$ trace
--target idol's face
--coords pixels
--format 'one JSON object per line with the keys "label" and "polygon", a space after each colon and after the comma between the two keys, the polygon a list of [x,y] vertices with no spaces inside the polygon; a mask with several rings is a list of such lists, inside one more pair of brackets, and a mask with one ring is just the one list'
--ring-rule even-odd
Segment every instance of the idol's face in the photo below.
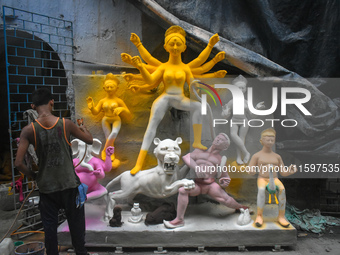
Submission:
{"label": "idol's face", "polygon": [[104,90],[108,93],[115,93],[117,91],[118,87],[117,83],[113,81],[106,81],[104,85]]}
{"label": "idol's face", "polygon": [[173,56],[177,56],[184,52],[186,50],[186,46],[184,42],[179,37],[175,36],[173,36],[165,45],[164,47],[166,51],[173,55]]}
{"label": "idol's face", "polygon": [[261,138],[261,142],[263,146],[270,148],[275,144],[275,136],[264,136]]}
{"label": "idol's face", "polygon": [[221,150],[225,150],[229,147],[230,143],[230,142],[225,136],[225,135],[220,134],[214,139],[213,144],[215,147],[216,148],[220,149]]}
{"label": "idol's face", "polygon": [[235,84],[242,92],[244,95],[246,92],[246,83],[245,83],[241,81],[240,81]]}

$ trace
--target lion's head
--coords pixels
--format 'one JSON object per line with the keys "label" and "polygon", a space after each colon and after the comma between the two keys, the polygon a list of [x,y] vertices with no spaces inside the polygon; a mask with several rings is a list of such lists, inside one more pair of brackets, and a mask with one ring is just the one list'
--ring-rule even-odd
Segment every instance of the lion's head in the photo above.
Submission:
{"label": "lion's head", "polygon": [[175,170],[180,159],[181,151],[180,147],[179,146],[182,142],[182,140],[179,136],[175,141],[170,139],[166,139],[162,141],[158,138],[154,138],[154,143],[157,147],[154,149],[154,153],[158,161],[158,165],[161,166],[166,174],[171,175],[173,174]]}

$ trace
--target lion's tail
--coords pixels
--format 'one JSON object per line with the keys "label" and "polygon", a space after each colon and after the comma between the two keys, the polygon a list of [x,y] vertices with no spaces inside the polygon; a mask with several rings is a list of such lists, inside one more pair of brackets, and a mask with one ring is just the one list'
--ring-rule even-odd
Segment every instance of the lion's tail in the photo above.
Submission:
{"label": "lion's tail", "polygon": [[112,180],[106,185],[106,189],[109,190],[110,187],[120,183],[120,180],[122,176],[122,174],[120,174],[120,175],[116,177]]}

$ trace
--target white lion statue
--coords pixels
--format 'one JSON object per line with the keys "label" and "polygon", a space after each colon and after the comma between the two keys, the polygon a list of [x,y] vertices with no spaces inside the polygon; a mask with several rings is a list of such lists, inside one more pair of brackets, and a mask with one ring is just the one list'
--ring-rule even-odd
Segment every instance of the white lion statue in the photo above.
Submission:
{"label": "white lion statue", "polygon": [[[151,169],[141,171],[134,175],[130,175],[130,171],[125,171],[107,184],[106,188],[109,192],[106,197],[107,204],[104,219],[107,220],[111,219],[113,215],[113,209],[117,200],[126,200],[131,201],[138,194],[142,194],[154,198],[165,198],[177,193],[179,188],[183,186],[186,189],[190,189],[194,188],[195,184],[193,180],[179,178],[184,178],[189,169],[186,165],[179,170],[178,164],[181,154],[181,150],[179,146],[182,142],[182,140],[179,136],[175,141],[170,139],[166,139],[162,141],[158,138],[154,138],[154,143],[157,147],[153,150],[158,162],[157,166]],[[121,189],[116,191],[110,192],[110,187],[120,183]]]}

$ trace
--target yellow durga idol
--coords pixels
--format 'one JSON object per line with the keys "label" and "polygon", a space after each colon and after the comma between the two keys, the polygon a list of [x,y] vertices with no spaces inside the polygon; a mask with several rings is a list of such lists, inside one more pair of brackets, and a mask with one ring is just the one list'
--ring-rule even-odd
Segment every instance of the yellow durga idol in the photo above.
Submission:
{"label": "yellow durga idol", "polygon": [[[107,94],[106,98],[101,99],[95,107],[92,97],[88,97],[86,100],[89,108],[92,114],[97,115],[101,112],[104,112],[104,115],[102,119],[102,127],[106,140],[105,145],[102,151],[102,158],[105,162],[106,154],[106,149],[110,146],[114,146],[114,142],[120,130],[121,126],[121,120],[120,115],[123,113],[130,115],[130,112],[123,100],[117,97],[116,93],[118,89],[119,81],[111,72],[105,77],[103,88]],[[111,155],[112,167],[113,169],[117,168],[120,164],[120,160],[116,159],[114,154]]]}
{"label": "yellow durga idol", "polygon": [[154,102],[152,106],[149,121],[135,167],[129,172],[133,175],[140,171],[142,167],[149,148],[156,134],[157,128],[170,106],[176,109],[192,112],[192,116],[194,140],[193,147],[204,150],[208,148],[201,144],[202,124],[202,117],[200,113],[201,103],[190,99],[184,95],[184,88],[185,82],[190,86],[190,81],[196,78],[201,78],[224,77],[227,72],[223,70],[213,73],[205,74],[219,61],[225,59],[225,52],[220,52],[210,61],[205,64],[203,64],[208,58],[214,45],[220,40],[217,34],[211,37],[207,46],[196,59],[187,64],[183,63],[181,55],[186,49],[186,33],[180,26],[172,26],[165,32],[164,48],[169,54],[169,58],[167,62],[163,63],[155,58],[145,49],[137,35],[131,34],[131,40],[136,46],[141,56],[146,63],[144,64],[139,56],[132,57],[124,52],[121,57],[123,61],[132,65],[140,71],[140,75],[130,74],[123,75],[127,81],[132,81],[138,79],[144,80],[145,85],[131,85],[129,88],[134,92],[149,90],[157,87],[162,80],[164,87],[164,91]]}

